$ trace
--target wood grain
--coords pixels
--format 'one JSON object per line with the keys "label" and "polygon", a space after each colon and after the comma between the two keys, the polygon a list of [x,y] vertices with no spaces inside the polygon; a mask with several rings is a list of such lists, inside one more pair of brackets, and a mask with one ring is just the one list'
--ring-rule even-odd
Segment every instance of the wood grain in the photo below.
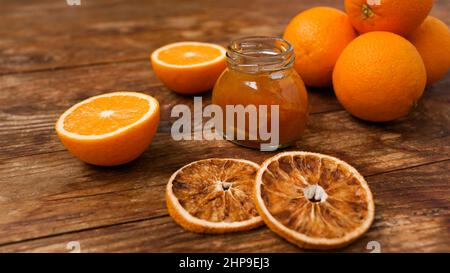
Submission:
{"label": "wood grain", "polygon": [[[190,1],[169,1],[163,0],[141,1],[137,0],[85,1],[78,7],[67,6],[65,0],[57,0],[30,1],[19,3],[14,0],[3,1],[0,13],[0,24],[5,27],[0,29],[0,74],[34,71],[119,62],[127,62],[131,60],[146,60],[151,51],[166,43],[184,40],[193,40],[215,42],[225,45],[233,38],[252,35],[281,35],[288,21],[301,10],[319,5],[330,6],[343,9],[342,1],[331,0],[301,1],[278,0],[275,5],[272,0],[255,0],[245,1],[245,9],[241,0],[215,1],[202,0]],[[446,14],[447,0],[436,0],[432,14],[449,24],[450,20]]]}
{"label": "wood grain", "polygon": [[[174,105],[179,104],[193,105],[193,98],[175,94],[163,86],[156,78],[150,67],[149,61],[138,61],[138,62],[91,66],[66,70],[62,70],[0,76],[2,87],[0,94],[0,121],[2,125],[0,129],[0,159],[64,150],[55,137],[53,126],[59,115],[75,103],[92,96],[113,91],[135,91],[147,93],[155,97],[161,103],[161,122],[160,131],[170,132],[170,110]],[[334,98],[334,94],[329,90],[316,90],[309,95],[312,114],[342,109],[338,102]],[[204,105],[210,103],[210,93],[205,93],[204,98]]]}
{"label": "wood grain", "polygon": [[[391,172],[387,174],[368,177],[368,182],[377,199],[376,205],[377,213],[376,219],[370,231],[359,240],[342,251],[348,252],[370,252],[366,248],[368,241],[379,241],[382,252],[450,252],[449,210],[450,206],[448,181],[450,180],[450,161],[445,161],[416,168]],[[71,241],[76,241],[80,242],[82,252],[211,252],[299,252],[298,248],[281,239],[265,227],[251,231],[224,235],[203,235],[186,232],[168,217],[158,217],[150,220],[127,223],[104,228],[100,228],[14,244],[0,248],[4,252],[27,252],[31,251],[40,252],[66,252],[66,244]],[[429,181],[441,181],[430,185]]]}
{"label": "wood grain", "polygon": [[[215,42],[225,45],[230,40],[236,37],[252,35],[279,35],[290,17],[296,13],[295,3],[290,1],[281,1],[275,5],[269,0],[247,2],[245,11],[240,1],[173,1],[169,3],[163,0],[150,1],[90,1],[86,1],[79,7],[69,7],[62,1],[41,1],[26,5],[8,3],[2,8],[5,22],[11,22],[10,27],[0,32],[1,37],[8,37],[0,43],[0,73],[7,73],[40,70],[52,68],[69,67],[100,63],[120,62],[132,60],[143,60],[148,58],[150,52],[165,43],[183,40],[195,40]],[[24,28],[32,24],[33,28]]]}

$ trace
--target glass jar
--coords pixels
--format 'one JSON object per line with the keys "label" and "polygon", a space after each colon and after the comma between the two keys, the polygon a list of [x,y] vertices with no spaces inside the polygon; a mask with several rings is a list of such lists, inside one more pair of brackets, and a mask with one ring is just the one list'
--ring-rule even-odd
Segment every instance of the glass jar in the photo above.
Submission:
{"label": "glass jar", "polygon": [[[228,66],[217,81],[213,90],[212,103],[219,106],[224,114],[223,125],[219,127],[222,134],[228,139],[239,145],[264,150],[274,150],[288,146],[299,140],[307,122],[308,114],[308,100],[305,86],[301,78],[293,68],[295,57],[292,45],[288,42],[280,38],[264,37],[248,37],[232,41],[227,50],[227,58]],[[248,111],[244,113],[246,122],[239,123],[237,112],[230,114],[235,117],[233,122],[225,122],[230,111],[235,111],[238,105],[244,106]],[[273,133],[278,133],[278,141],[273,141],[274,135],[272,139],[267,139],[267,134],[263,134],[264,130]],[[249,111],[257,108],[257,120],[255,128],[255,121]],[[246,139],[239,138],[239,134],[244,135]]]}

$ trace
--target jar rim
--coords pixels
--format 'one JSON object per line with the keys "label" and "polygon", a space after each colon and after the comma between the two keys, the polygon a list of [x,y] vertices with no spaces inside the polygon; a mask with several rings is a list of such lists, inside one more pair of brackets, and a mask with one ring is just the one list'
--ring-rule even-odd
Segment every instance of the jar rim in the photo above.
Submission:
{"label": "jar rim", "polygon": [[290,68],[293,64],[295,57],[292,44],[282,38],[265,36],[249,36],[247,37],[239,38],[231,41],[230,44],[227,48],[227,60],[229,65],[233,68],[252,73],[264,71],[275,71]]}
{"label": "jar rim", "polygon": [[286,55],[293,52],[293,47],[291,43],[286,40],[283,39],[278,37],[262,36],[246,36],[248,37],[244,37],[232,40],[227,48],[230,51],[232,51],[237,54],[240,55],[247,57],[254,58],[261,58],[258,56],[254,56],[244,53],[240,52],[233,47],[234,45],[239,44],[243,44],[243,42],[258,41],[270,41],[279,42],[286,45],[288,47],[282,51],[282,52],[272,56],[281,56]]}

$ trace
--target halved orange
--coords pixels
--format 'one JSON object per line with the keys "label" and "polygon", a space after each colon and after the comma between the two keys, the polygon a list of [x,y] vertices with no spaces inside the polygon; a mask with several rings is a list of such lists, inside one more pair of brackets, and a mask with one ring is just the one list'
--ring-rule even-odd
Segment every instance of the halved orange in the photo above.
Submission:
{"label": "halved orange", "polygon": [[85,162],[96,165],[107,166],[119,165],[133,160],[143,153],[150,144],[159,124],[160,110],[158,101],[149,95],[132,92],[114,92],[89,98],[73,106],[61,115],[55,126],[56,131],[63,145],[76,157]]}
{"label": "halved orange", "polygon": [[172,175],[167,185],[166,194],[166,201],[169,213],[175,221],[187,230],[200,233],[222,233],[246,230],[259,226],[264,223],[258,215],[252,196],[255,178],[259,165],[250,161],[238,159],[220,159],[214,158],[193,162],[181,168]]}
{"label": "halved orange", "polygon": [[374,204],[372,194],[367,183],[357,170],[345,162],[333,157],[315,153],[303,152],[285,152],[277,155],[265,161],[256,175],[255,200],[259,213],[269,228],[276,233],[287,240],[301,247],[311,249],[330,249],[342,247],[352,242],[364,234],[369,228],[374,218]]}
{"label": "halved orange", "polygon": [[226,67],[226,50],[222,47],[216,44],[197,42],[178,42],[169,44],[154,51],[151,55],[151,61],[153,69],[156,75],[167,87],[176,92],[182,94],[197,94],[212,89],[215,83],[220,75]]}

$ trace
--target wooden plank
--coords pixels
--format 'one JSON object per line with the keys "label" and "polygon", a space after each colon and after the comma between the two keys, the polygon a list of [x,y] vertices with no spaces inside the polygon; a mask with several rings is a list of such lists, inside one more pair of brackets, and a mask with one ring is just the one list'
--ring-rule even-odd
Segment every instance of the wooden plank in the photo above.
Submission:
{"label": "wooden plank", "polygon": [[215,42],[225,45],[233,38],[252,35],[279,35],[289,19],[303,6],[289,1],[279,1],[276,6],[267,0],[248,2],[244,14],[240,1],[173,1],[169,3],[163,0],[151,1],[86,1],[79,7],[68,7],[64,1],[42,1],[24,4],[7,3],[0,12],[1,24],[10,26],[0,32],[0,59],[0,74],[4,73],[19,72],[102,63],[117,62],[147,58],[152,50],[166,43],[183,40],[194,40]]}
{"label": "wooden plank", "polygon": [[[170,112],[174,105],[182,103],[191,106],[193,105],[193,97],[177,95],[166,88],[158,81],[150,67],[149,61],[138,61],[139,62],[103,65],[62,70],[0,76],[0,146],[0,159],[45,153],[63,150],[54,132],[53,126],[59,116],[72,105],[86,98],[106,92],[119,91],[138,91],[147,93],[157,98],[161,106],[161,122],[160,131],[170,132],[169,127],[171,123]],[[341,109],[340,105],[334,98],[333,92],[329,90],[314,90],[309,94],[311,113],[318,113]],[[203,95],[205,105],[210,103],[210,92]]]}
{"label": "wooden plank", "polygon": [[[95,64],[147,59],[150,52],[161,45],[171,42],[183,40],[193,40],[214,42],[225,45],[234,38],[252,35],[280,36],[290,19],[300,11],[319,5],[315,0],[301,1],[278,0],[275,5],[272,0],[260,0],[246,1],[244,10],[240,0],[218,1],[169,1],[163,0],[141,1],[85,1],[78,7],[67,6],[65,0],[55,1],[50,0],[21,2],[11,0],[3,1],[0,13],[0,24],[5,27],[0,29],[0,74],[42,70]],[[444,0],[436,0],[432,14],[440,18],[449,24],[450,20],[447,15],[448,3]],[[319,3],[324,5],[342,8],[342,1],[326,0]]]}
{"label": "wooden plank", "polygon": [[[194,160],[211,157],[234,157],[245,158],[259,163],[272,154],[242,148],[225,141],[192,141],[174,142],[168,133],[159,133],[152,146],[141,158],[130,164],[115,168],[102,168],[86,165],[73,158],[65,151],[7,159],[0,166],[0,183],[2,187],[0,202],[0,244],[77,230],[161,216],[166,214],[164,202],[164,186],[171,174],[178,168]],[[309,128],[295,149],[319,152],[337,156],[355,166],[365,175],[369,175],[449,159],[450,155],[449,116],[446,104],[433,103],[431,99],[423,102],[419,108],[406,119],[381,126],[358,121],[342,111],[312,115]],[[434,112],[429,112],[431,106]]]}
{"label": "wooden plank", "polygon": [[[12,75],[0,76],[0,145],[0,159],[10,158],[59,151],[64,149],[57,139],[53,127],[59,115],[72,105],[88,97],[106,92],[126,90],[144,92],[157,98],[161,105],[161,122],[160,131],[168,132],[171,124],[170,111],[174,105],[182,103],[192,106],[193,102],[192,97],[181,96],[172,92],[160,84],[151,70],[147,61],[142,61],[124,64],[113,64],[54,71]],[[448,77],[427,91],[424,100],[425,114],[431,119],[439,120],[438,116],[428,113],[437,105],[441,108],[442,122],[448,119],[448,106],[449,98],[445,95],[450,86],[450,81]],[[309,89],[310,112],[314,114],[342,109],[330,89]],[[210,103],[210,94],[206,93],[203,97],[205,105]],[[311,121],[309,126],[315,126]]]}
{"label": "wooden plank", "polygon": [[[369,184],[376,197],[376,219],[372,227],[367,234],[343,251],[350,252],[370,252],[366,248],[368,242],[377,241],[381,244],[381,252],[450,252],[450,232],[449,228],[450,214],[450,190],[447,184],[450,179],[450,161],[446,161],[429,165],[372,176],[367,178]],[[299,249],[283,240],[264,227],[253,231],[222,235],[201,235],[188,232],[184,230],[172,221],[170,217],[160,217],[154,219],[123,224],[24,242],[0,247],[0,252],[67,252],[66,244],[71,241],[79,241],[82,252],[208,252],[212,251],[221,252],[297,252]]]}

